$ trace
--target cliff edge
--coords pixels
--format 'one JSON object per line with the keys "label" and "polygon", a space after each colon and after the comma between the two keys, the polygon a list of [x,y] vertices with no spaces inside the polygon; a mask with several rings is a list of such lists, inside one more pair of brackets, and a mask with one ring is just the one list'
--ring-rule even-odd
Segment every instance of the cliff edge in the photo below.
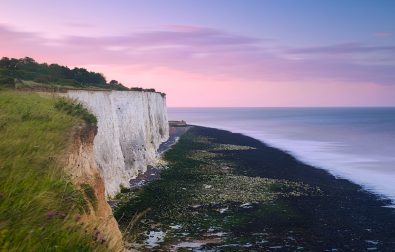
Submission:
{"label": "cliff edge", "polygon": [[112,211],[105,198],[105,186],[99,170],[94,159],[93,143],[97,130],[96,125],[83,125],[76,128],[69,149],[66,159],[65,172],[69,175],[71,180],[75,186],[84,192],[85,201],[89,202],[87,211],[81,217],[81,222],[89,225],[85,228],[92,228],[96,239],[100,242],[108,242],[109,247],[117,251],[123,251],[123,245],[122,236],[117,223],[113,215]]}
{"label": "cliff edge", "polygon": [[93,113],[98,118],[98,131],[96,136],[93,141],[94,158],[104,180],[105,188],[105,194],[108,196],[113,196],[120,190],[120,186],[129,187],[129,180],[135,177],[140,173],[145,172],[148,165],[154,165],[157,159],[157,150],[160,144],[168,139],[169,131],[165,98],[162,94],[153,92],[125,91],[100,91],[70,90],[64,95],[70,98],[74,99],[81,103]]}

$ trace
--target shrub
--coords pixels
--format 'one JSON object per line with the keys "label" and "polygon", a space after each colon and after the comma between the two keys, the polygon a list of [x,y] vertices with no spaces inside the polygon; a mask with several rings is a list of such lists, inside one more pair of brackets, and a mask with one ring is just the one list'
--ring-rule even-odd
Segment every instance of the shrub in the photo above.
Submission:
{"label": "shrub", "polygon": [[15,88],[15,82],[14,78],[8,77],[0,77],[0,87],[13,88]]}
{"label": "shrub", "polygon": [[143,91],[143,88],[139,87],[131,87],[130,90],[133,91]]}
{"label": "shrub", "polygon": [[82,119],[88,124],[97,124],[97,118],[92,114],[85,108],[84,108],[82,104],[78,103],[74,103],[71,101],[65,98],[60,98],[55,104],[55,108],[61,111],[63,111],[70,115],[76,116]]}

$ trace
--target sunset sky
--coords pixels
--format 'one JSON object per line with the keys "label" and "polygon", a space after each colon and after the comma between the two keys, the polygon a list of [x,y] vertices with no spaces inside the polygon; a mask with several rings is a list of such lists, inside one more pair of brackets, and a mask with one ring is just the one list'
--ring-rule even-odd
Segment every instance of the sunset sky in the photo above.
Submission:
{"label": "sunset sky", "polygon": [[89,1],[2,0],[0,6],[0,57],[32,57],[39,62],[58,63],[72,67],[76,66],[103,73],[108,80],[115,79],[128,86],[139,86],[156,89],[167,93],[168,106],[173,107],[310,106],[395,106],[395,1],[388,0],[376,1],[354,0],[309,1],[215,0],[191,0]]}

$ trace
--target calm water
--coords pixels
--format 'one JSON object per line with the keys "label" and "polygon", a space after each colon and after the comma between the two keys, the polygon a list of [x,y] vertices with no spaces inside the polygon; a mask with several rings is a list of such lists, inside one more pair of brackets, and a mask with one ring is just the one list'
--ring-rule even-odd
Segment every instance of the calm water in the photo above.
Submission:
{"label": "calm water", "polygon": [[253,137],[273,146],[286,150],[301,160],[312,165],[328,170],[336,176],[346,178],[363,186],[367,189],[378,194],[392,199],[395,204],[395,108],[203,108],[169,108],[169,120],[185,120],[191,124],[220,128],[247,135]]}

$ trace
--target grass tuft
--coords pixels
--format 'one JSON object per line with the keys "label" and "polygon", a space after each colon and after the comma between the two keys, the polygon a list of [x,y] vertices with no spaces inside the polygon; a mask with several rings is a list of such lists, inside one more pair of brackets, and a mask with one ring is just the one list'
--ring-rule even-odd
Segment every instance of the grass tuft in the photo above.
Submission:
{"label": "grass tuft", "polygon": [[78,103],[74,103],[74,102],[66,98],[59,98],[56,102],[55,104],[55,108],[68,114],[82,119],[88,124],[97,124],[97,118],[92,114],[85,108],[84,108],[82,104]]}
{"label": "grass tuft", "polygon": [[81,187],[85,195],[88,199],[91,204],[96,211],[97,207],[98,201],[94,190],[91,185],[87,184],[83,183],[85,184],[81,184]]}

